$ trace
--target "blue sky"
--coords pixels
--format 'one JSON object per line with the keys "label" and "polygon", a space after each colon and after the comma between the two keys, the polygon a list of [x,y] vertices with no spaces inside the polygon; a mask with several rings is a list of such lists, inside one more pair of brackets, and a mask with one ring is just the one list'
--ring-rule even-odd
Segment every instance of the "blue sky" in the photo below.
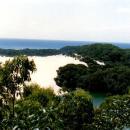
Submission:
{"label": "blue sky", "polygon": [[98,41],[117,42],[115,41],[122,42],[130,42],[130,0],[0,0],[0,38],[14,38],[37,39],[48,39],[71,40],[83,40]]}

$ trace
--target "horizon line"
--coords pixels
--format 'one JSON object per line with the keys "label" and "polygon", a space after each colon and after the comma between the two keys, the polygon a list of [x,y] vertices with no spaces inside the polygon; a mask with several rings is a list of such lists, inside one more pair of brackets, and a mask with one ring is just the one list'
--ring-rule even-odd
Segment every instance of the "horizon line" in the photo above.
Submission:
{"label": "horizon line", "polygon": [[69,40],[61,39],[45,39],[31,38],[0,38],[0,40],[28,40],[41,41],[57,41],[61,42],[59,41],[66,42],[82,42],[95,43],[100,43],[113,44],[111,43],[120,44],[130,44],[130,42],[116,41],[106,41],[92,40],[71,40],[67,39]]}

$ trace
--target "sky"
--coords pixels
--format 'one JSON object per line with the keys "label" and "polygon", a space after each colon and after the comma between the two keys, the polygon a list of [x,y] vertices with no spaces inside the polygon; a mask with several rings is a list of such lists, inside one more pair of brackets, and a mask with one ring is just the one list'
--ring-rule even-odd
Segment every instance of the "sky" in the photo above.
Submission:
{"label": "sky", "polygon": [[39,39],[62,40],[73,40],[90,41],[119,42],[130,42],[130,0],[0,0],[0,38],[10,38]]}

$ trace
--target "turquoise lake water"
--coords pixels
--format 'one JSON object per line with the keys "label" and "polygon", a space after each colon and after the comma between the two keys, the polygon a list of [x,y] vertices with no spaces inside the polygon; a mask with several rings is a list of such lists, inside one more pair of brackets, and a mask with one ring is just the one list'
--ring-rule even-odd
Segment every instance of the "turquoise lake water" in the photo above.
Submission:
{"label": "turquoise lake water", "polygon": [[92,95],[92,99],[94,107],[98,107],[102,104],[100,103],[103,103],[107,97],[105,94],[101,93],[89,93]]}

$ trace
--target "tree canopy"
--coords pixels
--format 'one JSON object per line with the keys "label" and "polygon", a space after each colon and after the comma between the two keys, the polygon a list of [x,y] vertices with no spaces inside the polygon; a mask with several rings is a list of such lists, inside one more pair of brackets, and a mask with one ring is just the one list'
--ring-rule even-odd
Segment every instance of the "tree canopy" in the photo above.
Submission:
{"label": "tree canopy", "polygon": [[81,75],[85,75],[87,71],[86,70],[87,67],[86,66],[81,64],[77,65],[73,64],[69,64],[63,67],[60,67],[58,71],[57,69],[57,73],[58,75],[55,79],[56,82],[58,86],[63,87],[64,89],[66,88],[72,90],[74,90],[77,86],[78,88],[78,82],[81,76]]}
{"label": "tree canopy", "polygon": [[13,117],[14,115],[14,108],[16,96],[21,95],[22,88],[25,82],[25,81],[29,81],[31,80],[30,73],[36,70],[34,60],[30,61],[27,56],[18,56],[20,57],[16,57],[12,60],[9,60],[4,63],[6,64],[1,65],[0,70],[0,91],[1,89],[0,97],[2,98],[0,98],[2,106],[6,106],[8,105],[13,107],[7,108],[10,110],[10,114],[9,116]]}

